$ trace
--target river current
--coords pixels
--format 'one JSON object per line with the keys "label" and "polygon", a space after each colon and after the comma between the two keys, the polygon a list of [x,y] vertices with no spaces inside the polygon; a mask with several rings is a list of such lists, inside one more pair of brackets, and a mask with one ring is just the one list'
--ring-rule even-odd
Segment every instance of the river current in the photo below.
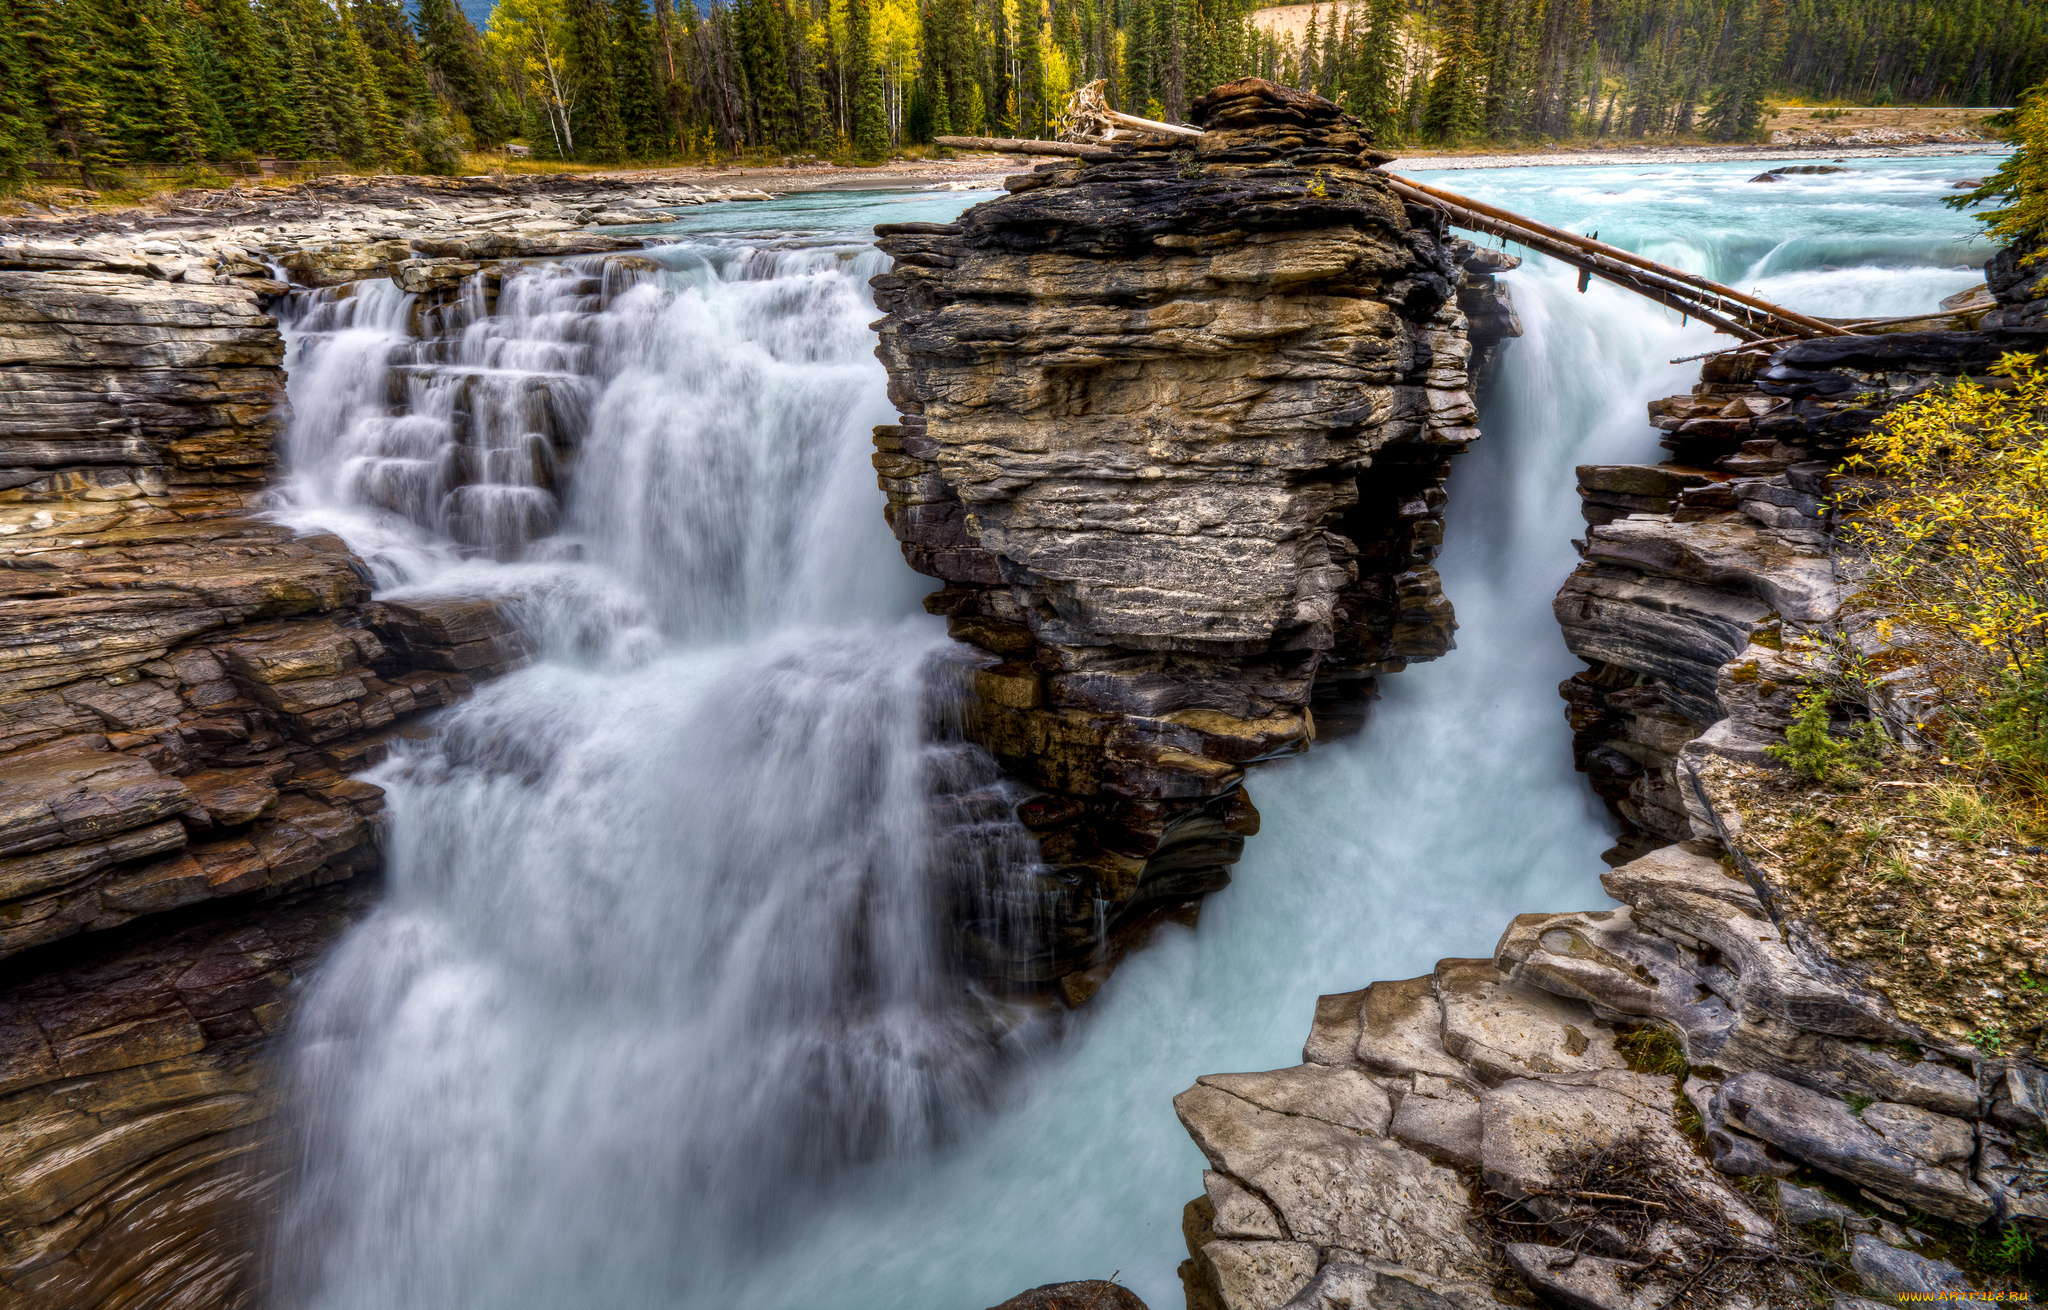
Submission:
{"label": "river current", "polygon": [[[423,346],[405,333],[412,305],[387,284],[296,296],[286,314],[294,411],[282,519],[341,532],[372,566],[381,596],[506,597],[535,655],[366,776],[390,792],[387,898],[319,973],[295,1023],[291,1066],[301,1167],[274,1248],[279,1287],[305,1310],[980,1309],[1037,1283],[1118,1274],[1156,1310],[1179,1306],[1180,1214],[1204,1167],[1169,1104],[1198,1074],[1296,1064],[1317,995],[1426,972],[1439,957],[1485,955],[1515,913],[1596,906],[1607,821],[1572,765],[1557,683],[1575,670],[1548,610],[1580,534],[1573,466],[1660,458],[1644,402],[1689,387],[1711,335],[1646,302],[1537,258],[1505,277],[1523,324],[1484,403],[1483,438],[1453,474],[1441,571],[1461,624],[1455,653],[1387,679],[1365,733],[1251,776],[1264,828],[1194,931],[1170,926],[1072,1019],[1008,1010],[965,985],[932,914],[931,872],[971,848],[996,886],[1028,886],[1036,857],[989,762],[951,731],[955,659],[883,523],[868,461],[870,426],[893,420],[869,333],[874,222],[947,219],[990,192],[833,191],[684,211],[639,271],[570,262],[509,278],[491,314],[476,287]],[[1819,315],[1911,313],[1976,282],[1986,250],[1939,200],[1991,160],[1853,160],[1850,173],[1748,183],[1757,166],[1585,166],[1423,176]],[[572,467],[545,437],[573,434]]]}

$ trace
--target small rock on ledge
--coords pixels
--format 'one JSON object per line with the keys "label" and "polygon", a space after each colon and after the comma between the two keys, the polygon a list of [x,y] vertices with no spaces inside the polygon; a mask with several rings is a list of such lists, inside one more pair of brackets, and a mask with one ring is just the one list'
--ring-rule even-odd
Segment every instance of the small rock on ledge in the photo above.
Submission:
{"label": "small rock on ledge", "polygon": [[1145,1304],[1129,1290],[1107,1280],[1083,1280],[1040,1286],[1007,1300],[992,1310],[1147,1310]]}

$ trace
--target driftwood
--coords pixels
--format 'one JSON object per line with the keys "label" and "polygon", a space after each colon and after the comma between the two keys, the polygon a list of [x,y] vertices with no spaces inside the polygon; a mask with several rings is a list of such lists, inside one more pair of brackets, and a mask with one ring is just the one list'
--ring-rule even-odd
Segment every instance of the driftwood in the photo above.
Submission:
{"label": "driftwood", "polygon": [[1562,243],[1532,229],[1486,215],[1424,193],[1399,180],[1389,179],[1397,195],[1442,211],[1454,226],[1499,236],[1538,251],[1692,317],[1696,317],[1727,334],[1748,343],[1765,337],[1765,332],[1725,316],[1718,305],[1712,308],[1695,289],[1660,274]]}

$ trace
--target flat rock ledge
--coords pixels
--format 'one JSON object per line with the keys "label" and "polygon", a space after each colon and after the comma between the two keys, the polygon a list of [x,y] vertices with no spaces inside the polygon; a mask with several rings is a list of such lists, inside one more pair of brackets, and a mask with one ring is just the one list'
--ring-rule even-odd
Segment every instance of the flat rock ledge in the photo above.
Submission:
{"label": "flat rock ledge", "polygon": [[391,742],[523,655],[518,636],[490,602],[369,603],[368,570],[333,536],[298,536],[260,514],[283,420],[283,340],[263,307],[267,278],[204,277],[130,246],[0,242],[0,819],[0,1303],[28,1308],[163,1304],[246,1305],[251,1245],[282,1163],[265,1150],[274,1079],[262,1047],[286,1022],[300,976],[373,897],[382,791],[347,776],[383,757]]}
{"label": "flat rock ledge", "polygon": [[[1204,1076],[1174,1106],[1211,1167],[1185,1221],[1192,1258],[1182,1269],[1191,1307],[1253,1310],[1524,1304],[1531,1288],[1556,1304],[1614,1310],[1661,1306],[1690,1285],[1716,1305],[1811,1305],[1793,1267],[1811,1248],[1801,1225],[1823,1222],[1856,1239],[1855,1268],[1873,1294],[1964,1285],[1901,1227],[1908,1212],[1972,1228],[1997,1219],[2039,1223],[2039,1159],[2022,1159],[2014,1138],[2042,1131],[2037,1073],[1938,1046],[1890,1013],[1883,998],[1804,960],[1747,881],[1697,844],[1664,847],[1603,876],[1620,909],[1517,917],[1489,960],[1443,960],[1430,975],[1321,998],[1300,1066],[1271,1072]],[[1689,1070],[1644,1072],[1644,1031],[1669,1039]],[[1602,1161],[1612,1177],[1656,1182],[1636,1206],[1600,1182]],[[1852,1209],[1809,1187],[1753,1185],[1795,1173],[1859,1202]],[[1711,1262],[1763,1273],[1744,1282],[1715,1282]]]}
{"label": "flat rock ledge", "polygon": [[1449,650],[1454,621],[1434,568],[1449,461],[1479,435],[1470,387],[1476,352],[1520,331],[1490,275],[1513,262],[1448,239],[1431,212],[1408,208],[1385,186],[1357,124],[1324,100],[1252,79],[1218,88],[1194,107],[1204,135],[1187,145],[1111,149],[1007,179],[1008,196],[974,207],[953,224],[892,224],[876,229],[894,267],[872,281],[885,316],[876,327],[899,423],[876,429],[876,464],[907,562],[945,585],[925,602],[976,655],[972,736],[1039,794],[1022,808],[1049,865],[1050,939],[988,935],[974,944],[990,974],[1084,1001],[1124,946],[1162,916],[1192,914],[1202,894],[1221,886],[1258,818],[1240,785],[1250,764],[1305,750],[1319,733],[1356,727],[1378,675]]}

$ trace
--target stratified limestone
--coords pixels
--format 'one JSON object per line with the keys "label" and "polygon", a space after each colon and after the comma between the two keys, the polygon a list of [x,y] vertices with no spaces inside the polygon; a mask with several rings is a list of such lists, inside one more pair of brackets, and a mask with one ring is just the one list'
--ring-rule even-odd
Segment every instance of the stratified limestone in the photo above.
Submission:
{"label": "stratified limestone", "polygon": [[973,736],[1044,797],[1024,808],[1050,865],[1051,943],[986,942],[989,968],[1017,980],[1059,980],[1070,1001],[1093,990],[1112,939],[1221,885],[1257,818],[1240,789],[1248,765],[1307,749],[1322,718],[1352,727],[1377,675],[1449,650],[1454,622],[1434,569],[1449,460],[1476,437],[1465,302],[1484,313],[1495,337],[1515,329],[1511,313],[1489,284],[1494,261],[1447,239],[1431,213],[1405,208],[1376,175],[1355,122],[1321,99],[1252,79],[1219,88],[1194,107],[1206,133],[1186,147],[1119,149],[1008,179],[1010,196],[975,207],[954,224],[886,225],[878,230],[895,267],[873,281],[886,316],[876,327],[900,423],[877,429],[877,460],[891,524],[912,567],[946,583],[926,604],[983,655]]}
{"label": "stratified limestone", "polygon": [[[1784,652],[1803,635],[1859,625],[1840,612],[1847,592],[1826,509],[1835,470],[1848,448],[1884,412],[1920,390],[1982,372],[2005,352],[2048,345],[2048,328],[1975,332],[1909,332],[1800,341],[1768,357],[1722,355],[1708,360],[1692,393],[1651,402],[1650,417],[1675,461],[1664,465],[1587,465],[1577,470],[1587,530],[1582,564],[1560,590],[1554,608],[1568,645],[1590,668],[1564,684],[1579,765],[1628,827],[1609,860],[1617,864],[1662,844],[1704,836],[1681,757],[1723,756],[1754,763],[1790,720],[1806,671]],[[1912,699],[1914,675],[1909,669],[1886,676],[1898,697]]]}

